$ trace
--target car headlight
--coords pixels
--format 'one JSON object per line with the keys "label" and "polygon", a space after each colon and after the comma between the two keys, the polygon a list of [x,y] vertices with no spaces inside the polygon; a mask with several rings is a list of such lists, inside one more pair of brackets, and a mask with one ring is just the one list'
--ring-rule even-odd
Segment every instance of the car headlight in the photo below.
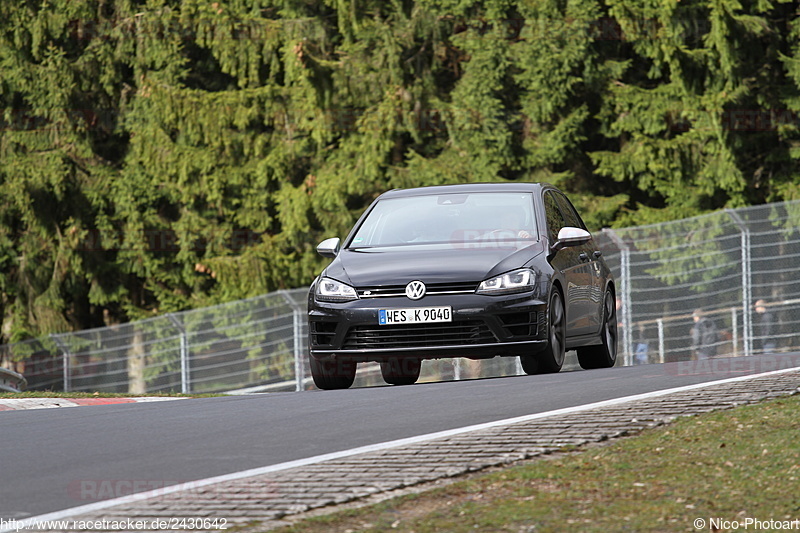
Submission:
{"label": "car headlight", "polygon": [[476,292],[480,294],[494,295],[514,293],[531,291],[535,288],[536,276],[534,271],[529,269],[521,269],[509,272],[484,281],[480,284]]}
{"label": "car headlight", "polygon": [[354,288],[348,285],[332,279],[324,277],[320,278],[316,286],[315,296],[318,301],[331,302],[343,302],[359,299]]}

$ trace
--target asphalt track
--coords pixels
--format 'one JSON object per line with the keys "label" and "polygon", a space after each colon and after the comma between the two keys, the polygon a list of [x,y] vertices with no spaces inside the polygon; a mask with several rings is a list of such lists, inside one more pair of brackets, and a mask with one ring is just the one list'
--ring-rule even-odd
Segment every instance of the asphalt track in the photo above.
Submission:
{"label": "asphalt track", "polygon": [[408,437],[688,385],[800,366],[800,353],[776,355],[571,372],[540,376],[524,376],[406,386],[206,398],[181,401],[0,412],[0,519],[20,519],[93,503],[100,497],[112,498],[125,495],[110,490],[107,494],[86,488],[119,487],[138,492]]}

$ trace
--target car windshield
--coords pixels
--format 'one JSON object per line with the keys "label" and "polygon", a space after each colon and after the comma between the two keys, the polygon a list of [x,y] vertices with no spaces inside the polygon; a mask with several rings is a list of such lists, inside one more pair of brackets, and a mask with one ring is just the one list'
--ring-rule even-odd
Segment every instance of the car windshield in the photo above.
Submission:
{"label": "car windshield", "polygon": [[416,244],[505,242],[515,240],[537,240],[538,234],[533,209],[532,195],[528,193],[502,193],[483,192],[464,194],[456,193],[381,199],[372,209],[349,244],[350,248],[380,247]]}

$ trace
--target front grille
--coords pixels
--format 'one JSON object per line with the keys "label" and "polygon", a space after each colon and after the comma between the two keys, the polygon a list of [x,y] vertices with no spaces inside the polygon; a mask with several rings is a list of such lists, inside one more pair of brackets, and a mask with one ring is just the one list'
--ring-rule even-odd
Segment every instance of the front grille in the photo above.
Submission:
{"label": "front grille", "polygon": [[[477,288],[478,284],[474,282],[467,282],[465,283],[440,283],[426,284],[426,296],[431,295],[454,294],[469,294],[474,293]],[[395,286],[385,286],[363,287],[356,288],[359,298],[371,298],[392,297],[405,296],[405,289],[406,285],[397,285]]]}
{"label": "front grille", "polygon": [[466,320],[439,324],[419,324],[380,326],[354,326],[348,330],[342,349],[381,349],[414,348],[449,346],[476,345],[494,343],[498,341],[483,321]]}

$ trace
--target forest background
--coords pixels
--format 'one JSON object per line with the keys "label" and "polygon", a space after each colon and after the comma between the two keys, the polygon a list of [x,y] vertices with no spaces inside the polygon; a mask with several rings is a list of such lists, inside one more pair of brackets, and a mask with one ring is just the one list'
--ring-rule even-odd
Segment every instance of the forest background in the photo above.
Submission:
{"label": "forest background", "polygon": [[49,333],[106,325],[308,285],[324,262],[313,251],[322,238],[344,235],[360,213],[380,193],[391,188],[479,181],[548,181],[567,191],[593,229],[644,224],[689,217],[718,209],[800,198],[800,16],[798,2],[775,0],[217,0],[1,0],[0,17],[0,342],[11,342]]}

